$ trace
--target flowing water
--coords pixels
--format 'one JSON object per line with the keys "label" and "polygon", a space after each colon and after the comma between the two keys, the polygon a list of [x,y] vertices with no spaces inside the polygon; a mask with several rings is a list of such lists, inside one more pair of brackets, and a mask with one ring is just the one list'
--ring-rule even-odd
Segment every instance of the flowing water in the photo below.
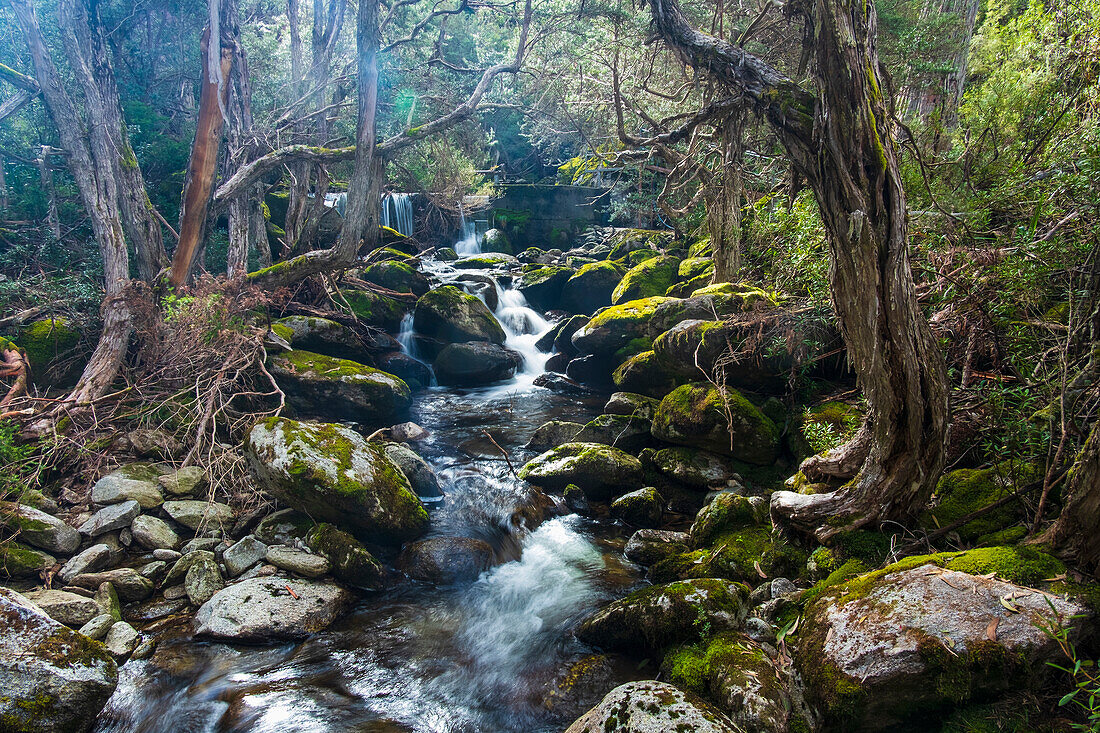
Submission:
{"label": "flowing water", "polygon": [[[524,355],[524,365],[512,381],[479,389],[432,388],[417,395],[410,417],[432,433],[413,447],[435,468],[447,498],[432,507],[431,536],[476,537],[492,544],[497,564],[474,581],[439,588],[411,582],[363,599],[350,615],[304,642],[263,647],[234,646],[193,640],[187,634],[162,642],[152,659],[123,666],[118,689],[99,719],[98,732],[289,732],[351,731],[441,733],[541,732],[562,730],[570,721],[553,717],[543,697],[571,663],[592,652],[570,634],[578,620],[637,583],[636,570],[620,560],[624,535],[617,526],[573,516],[556,517],[530,530],[512,520],[529,491],[511,473],[496,444],[507,451],[516,468],[534,454],[522,447],[538,425],[555,418],[584,422],[599,413],[601,401],[559,395],[532,385],[547,359],[533,344],[551,325],[528,305],[519,291],[497,285],[497,316],[507,333],[506,345]],[[460,274],[444,263],[428,262],[426,270],[444,282]],[[410,318],[398,336],[415,357]]]}
{"label": "flowing water", "polygon": [[414,223],[411,193],[390,193],[383,198],[382,202],[381,221],[382,225],[394,229],[405,236],[411,237],[414,233]]}

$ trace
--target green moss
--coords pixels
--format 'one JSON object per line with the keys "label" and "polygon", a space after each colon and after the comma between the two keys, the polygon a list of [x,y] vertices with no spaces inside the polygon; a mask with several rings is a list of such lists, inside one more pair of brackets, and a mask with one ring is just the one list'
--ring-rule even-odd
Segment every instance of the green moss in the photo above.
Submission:
{"label": "green moss", "polygon": [[69,320],[64,318],[49,318],[36,321],[23,328],[20,333],[19,341],[34,370],[43,370],[58,357],[71,350],[79,344],[81,338],[80,334]]}
{"label": "green moss", "polygon": [[3,714],[0,718],[0,729],[9,733],[40,733],[43,729],[44,720],[53,715],[54,710],[58,702],[56,697],[48,693],[42,692],[32,698],[12,701],[9,697],[0,697],[0,702],[6,707],[10,706],[11,712]]}
{"label": "green moss", "polygon": [[721,390],[708,383],[693,383],[678,387],[663,398],[653,421],[653,435],[668,442],[695,446],[733,457],[744,462],[764,466],[771,465],[777,458],[780,434],[777,426],[740,393],[732,388]]}
{"label": "green moss", "polygon": [[362,290],[345,290],[344,296],[356,317],[366,324],[388,330],[395,331],[399,326],[401,321],[408,309],[406,305],[394,299],[380,294]]}
{"label": "green moss", "polygon": [[294,331],[289,327],[280,323],[272,323],[269,329],[278,336],[289,343],[292,343],[294,338]]}
{"label": "green moss", "polygon": [[697,645],[677,648],[665,656],[662,665],[662,676],[670,683],[686,691],[703,696],[707,695],[709,670],[705,657],[705,650]]}
{"label": "green moss", "polygon": [[[1006,462],[987,469],[961,469],[948,473],[939,480],[934,496],[936,506],[921,516],[922,526],[931,528],[945,526],[1012,493],[1017,488],[1041,477],[1040,469],[1030,465],[1013,462]],[[965,541],[973,541],[982,536],[996,532],[1014,524],[1021,516],[1021,505],[1017,502],[1009,502],[1003,506],[958,528],[959,535]]]}
{"label": "green moss", "polygon": [[40,572],[47,568],[51,564],[45,554],[13,541],[6,541],[0,544],[0,575],[12,578],[32,578],[37,579]]}
{"label": "green moss", "polygon": [[747,497],[731,493],[724,493],[719,495],[698,513],[690,531],[692,547],[696,549],[710,546],[718,536],[749,527],[760,525],[767,519],[767,502],[754,503]]}
{"label": "green moss", "polygon": [[612,304],[618,304],[656,296],[661,296],[676,282],[679,263],[677,258],[666,256],[659,256],[645,261],[631,268],[623,277],[612,293]]}
{"label": "green moss", "polygon": [[760,577],[757,567],[769,577],[797,575],[806,560],[805,552],[774,535],[769,527],[756,526],[740,529],[720,535],[706,548],[672,556],[651,567],[651,579],[655,582],[666,582],[679,579],[706,578],[721,578],[743,582],[758,582]]}

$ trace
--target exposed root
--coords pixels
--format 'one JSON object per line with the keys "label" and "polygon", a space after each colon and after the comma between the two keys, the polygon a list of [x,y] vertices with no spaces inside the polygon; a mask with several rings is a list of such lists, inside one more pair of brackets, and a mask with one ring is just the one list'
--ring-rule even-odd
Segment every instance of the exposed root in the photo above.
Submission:
{"label": "exposed root", "polygon": [[854,477],[867,457],[872,445],[872,436],[869,424],[869,420],[865,419],[858,430],[848,442],[823,454],[815,455],[804,460],[800,466],[802,473],[811,481],[834,479],[847,480]]}

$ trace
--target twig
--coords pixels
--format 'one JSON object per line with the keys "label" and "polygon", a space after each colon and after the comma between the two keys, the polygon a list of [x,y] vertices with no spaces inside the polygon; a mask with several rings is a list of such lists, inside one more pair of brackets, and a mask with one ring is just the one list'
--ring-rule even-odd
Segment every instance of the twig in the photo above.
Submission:
{"label": "twig", "polygon": [[506,450],[502,447],[499,444],[488,431],[484,430],[482,432],[500,451],[504,458],[512,475],[519,481],[519,478]]}

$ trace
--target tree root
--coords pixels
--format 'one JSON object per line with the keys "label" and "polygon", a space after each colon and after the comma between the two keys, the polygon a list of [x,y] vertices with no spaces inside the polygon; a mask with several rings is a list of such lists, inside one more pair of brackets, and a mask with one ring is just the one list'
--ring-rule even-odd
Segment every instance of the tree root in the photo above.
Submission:
{"label": "tree root", "polygon": [[815,455],[804,460],[800,466],[801,472],[811,481],[834,479],[848,480],[854,477],[867,457],[873,442],[869,419],[865,419],[853,437],[846,443],[823,454]]}

